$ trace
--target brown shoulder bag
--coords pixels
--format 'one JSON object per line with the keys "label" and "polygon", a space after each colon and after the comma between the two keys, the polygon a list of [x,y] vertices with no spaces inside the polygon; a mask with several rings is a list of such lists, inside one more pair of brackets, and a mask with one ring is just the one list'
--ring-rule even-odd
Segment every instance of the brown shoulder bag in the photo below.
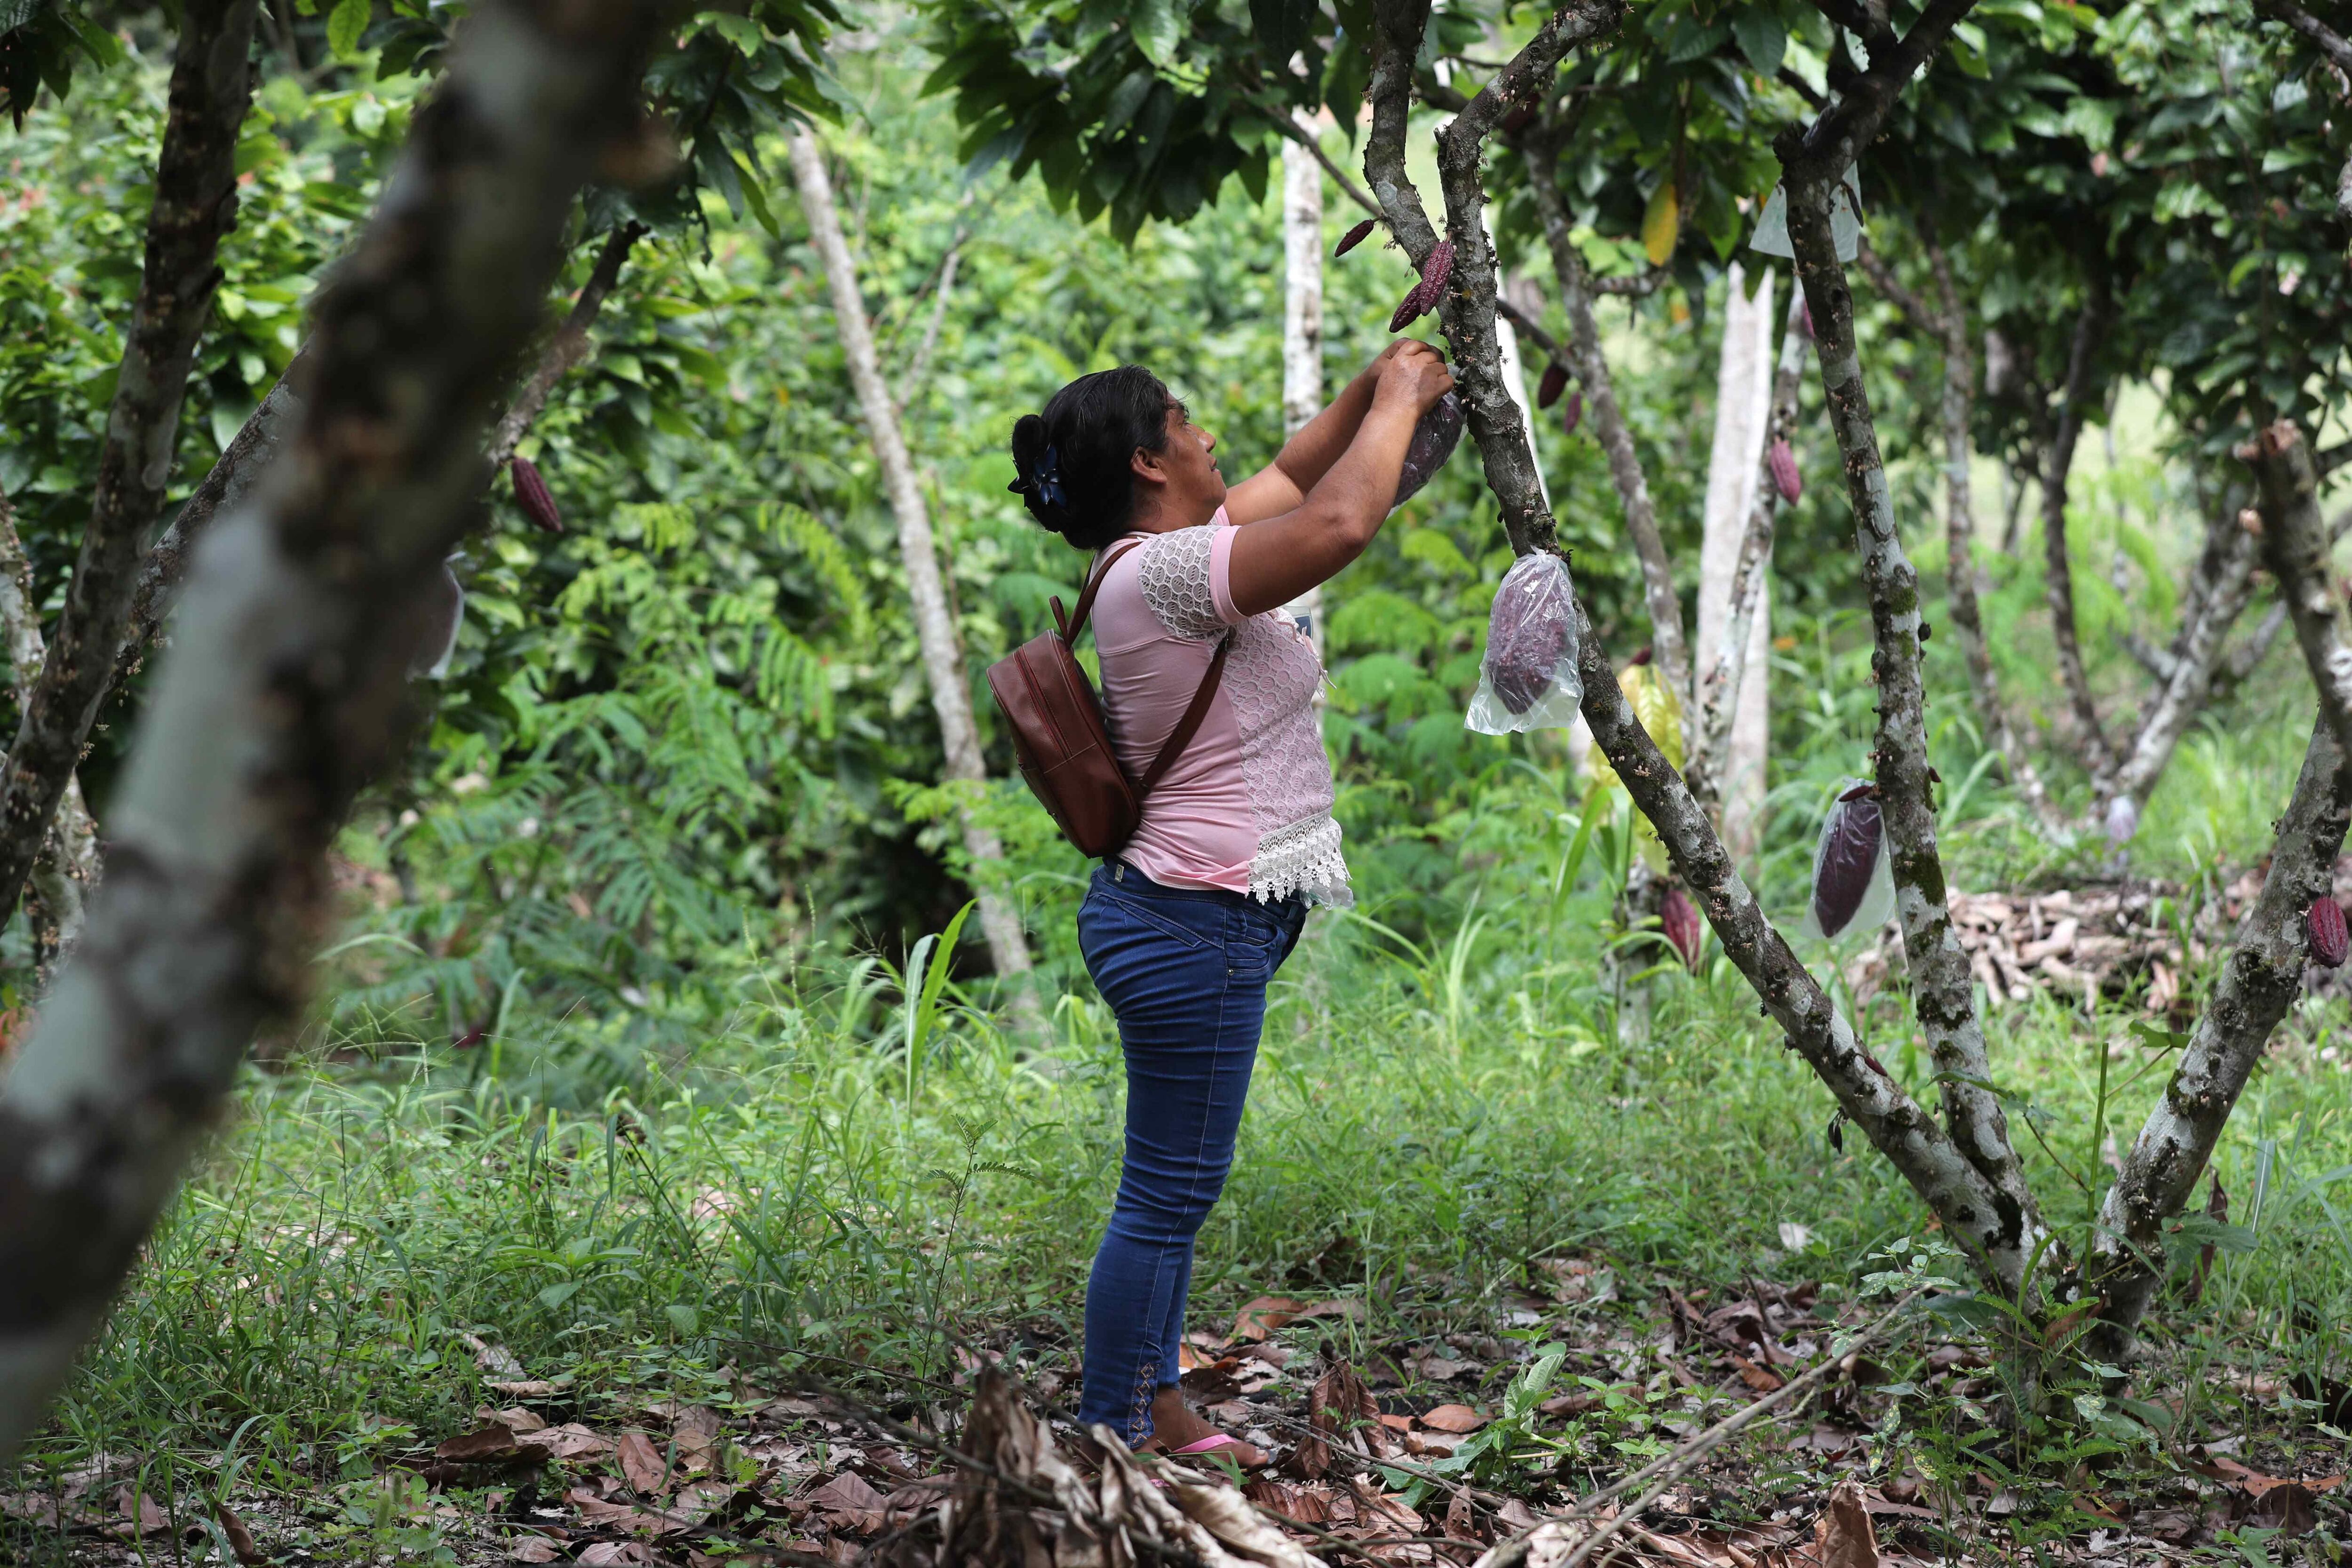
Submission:
{"label": "brown shoulder bag", "polygon": [[986,678],[996,703],[1011,731],[1022,776],[1073,846],[1091,858],[1108,858],[1126,846],[1139,824],[1142,801],[1163,777],[1204,721],[1230,649],[1231,637],[1222,637],[1193,699],[1141,779],[1130,782],[1116,757],[1095,689],[1073,654],[1073,644],[1083,634],[1100,584],[1114,562],[1143,542],[1128,540],[1109,550],[1084,585],[1073,615],[1066,616],[1058,595],[1051,600],[1057,629],[1034,637],[989,668]]}

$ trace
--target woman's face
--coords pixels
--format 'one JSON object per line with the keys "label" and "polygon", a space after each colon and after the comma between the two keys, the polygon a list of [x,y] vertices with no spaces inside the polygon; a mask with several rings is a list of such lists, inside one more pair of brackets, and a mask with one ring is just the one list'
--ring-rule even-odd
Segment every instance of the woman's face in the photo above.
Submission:
{"label": "woman's face", "polygon": [[1226,500],[1227,485],[1214,457],[1215,438],[1193,422],[1181,404],[1171,404],[1166,415],[1165,442],[1161,452],[1137,454],[1138,473],[1160,480],[1159,497],[1162,514],[1171,527],[1206,521]]}

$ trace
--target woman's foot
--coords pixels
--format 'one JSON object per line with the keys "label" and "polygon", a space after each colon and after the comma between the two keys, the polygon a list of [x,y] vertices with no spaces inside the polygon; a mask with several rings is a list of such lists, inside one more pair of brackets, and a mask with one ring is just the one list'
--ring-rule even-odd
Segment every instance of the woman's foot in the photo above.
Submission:
{"label": "woman's foot", "polygon": [[1224,1436],[1227,1442],[1209,1451],[1232,1458],[1236,1465],[1245,1469],[1265,1465],[1270,1458],[1262,1449],[1222,1433],[1190,1407],[1176,1386],[1160,1388],[1152,1405],[1154,1435],[1149,1447],[1153,1450],[1172,1456],[1206,1440]]}

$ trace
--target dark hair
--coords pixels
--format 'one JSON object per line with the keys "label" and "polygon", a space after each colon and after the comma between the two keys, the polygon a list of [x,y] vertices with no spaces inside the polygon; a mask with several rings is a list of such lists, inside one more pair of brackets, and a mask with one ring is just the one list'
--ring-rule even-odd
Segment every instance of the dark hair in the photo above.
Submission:
{"label": "dark hair", "polygon": [[1156,452],[1165,449],[1167,411],[1179,405],[1155,374],[1138,364],[1082,375],[1055,393],[1039,415],[1023,416],[1013,426],[1011,447],[1019,478],[1009,489],[1022,495],[1032,516],[1076,547],[1091,551],[1104,547],[1125,532],[1136,504],[1130,459],[1137,448]]}

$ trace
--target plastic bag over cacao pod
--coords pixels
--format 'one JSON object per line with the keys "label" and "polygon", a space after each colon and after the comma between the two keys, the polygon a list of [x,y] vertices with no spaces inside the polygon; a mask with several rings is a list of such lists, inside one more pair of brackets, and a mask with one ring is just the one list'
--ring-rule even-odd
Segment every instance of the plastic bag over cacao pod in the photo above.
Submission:
{"label": "plastic bag over cacao pod", "polygon": [[1582,696],[1572,610],[1572,587],[1567,566],[1558,556],[1538,551],[1519,558],[1505,575],[1490,612],[1488,638],[1479,682],[1465,716],[1467,728],[1486,734],[1504,734],[1542,728],[1566,729],[1574,721]]}
{"label": "plastic bag over cacao pod", "polygon": [[1875,784],[1850,779],[1845,782],[1824,821],[1815,851],[1811,897],[1802,930],[1808,935],[1832,940],[1848,936],[1874,934],[1895,912],[1895,896],[1882,809]]}
{"label": "plastic bag over cacao pod", "polygon": [[1430,480],[1450,458],[1458,444],[1465,426],[1465,408],[1457,395],[1449,390],[1427,409],[1418,420],[1406,454],[1398,488],[1391,510],[1401,507]]}

